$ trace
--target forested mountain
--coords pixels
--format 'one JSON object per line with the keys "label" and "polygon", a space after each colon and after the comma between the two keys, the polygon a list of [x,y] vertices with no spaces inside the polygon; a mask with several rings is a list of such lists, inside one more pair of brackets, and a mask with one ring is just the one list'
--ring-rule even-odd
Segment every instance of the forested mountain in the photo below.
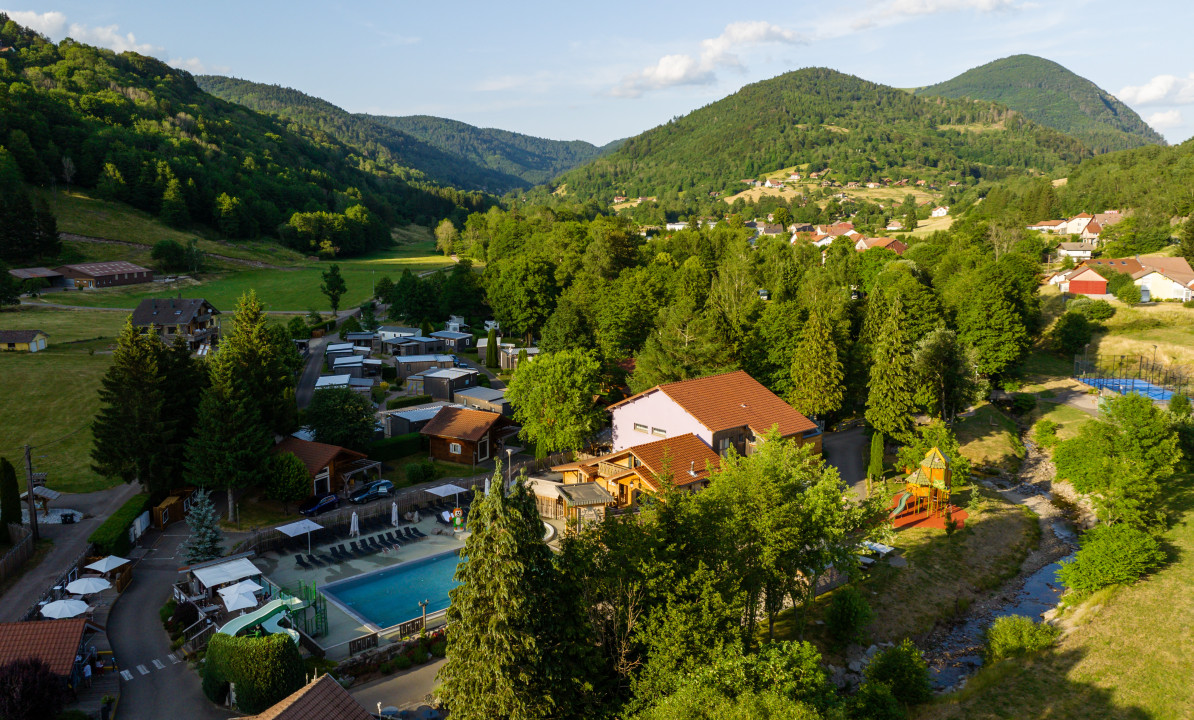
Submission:
{"label": "forested mountain", "polygon": [[199,76],[195,79],[203,89],[221,98],[259,111],[278,115],[321,130],[379,160],[419,169],[432,179],[458,187],[501,193],[542,183],[603,153],[616,143],[599,148],[587,142],[546,140],[503,130],[479,128],[457,121],[427,116],[393,117],[351,113],[328,102],[293,89],[221,76]]}
{"label": "forested mountain", "polygon": [[902,173],[933,178],[997,177],[1027,170],[1045,171],[1083,159],[1091,154],[1080,142],[992,103],[923,98],[822,67],[792,72],[747,86],[730,96],[627,140],[617,151],[560,177],[570,195],[607,200],[618,193],[631,196],[693,191],[700,193],[741,189],[740,179],[807,162],[811,171],[832,168],[841,179],[864,180]]}
{"label": "forested mountain", "polygon": [[584,141],[565,141],[549,140],[493,128],[480,128],[459,121],[423,115],[397,117],[383,116],[365,116],[377,123],[403,131],[451,154],[469,159],[480,165],[519,177],[531,184],[541,184],[568,170],[614,150],[623,143],[621,139],[600,147]]}
{"label": "forested mountain", "polygon": [[296,213],[305,213],[327,230],[323,252],[349,254],[391,242],[386,226],[406,221],[429,223],[446,216],[485,208],[492,200],[478,193],[463,193],[429,183],[417,171],[368,159],[323,132],[287,123],[216,98],[200,89],[190,74],[138,53],[116,53],[69,40],[54,44],[0,14],[0,42],[14,48],[0,59],[0,86],[6,99],[0,106],[0,141],[18,165],[26,182],[42,186],[63,181],[156,214],[172,225],[203,224],[234,238],[274,233],[305,251],[322,247],[310,233],[296,234],[287,224]]}
{"label": "forested mountain", "polygon": [[1093,152],[1100,153],[1152,144],[1164,145],[1166,141],[1130,108],[1092,82],[1049,60],[1031,55],[1014,55],[967,71],[950,80],[917,90],[916,95],[972,99],[998,102],[1034,121],[1081,139]]}

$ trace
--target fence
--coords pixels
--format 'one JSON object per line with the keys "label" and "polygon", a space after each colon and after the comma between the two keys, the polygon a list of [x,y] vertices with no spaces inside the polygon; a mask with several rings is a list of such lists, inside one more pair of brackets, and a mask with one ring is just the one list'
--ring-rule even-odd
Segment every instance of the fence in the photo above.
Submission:
{"label": "fence", "polygon": [[1074,377],[1092,387],[1109,389],[1121,394],[1134,393],[1148,397],[1155,401],[1166,402],[1175,394],[1189,395],[1190,375],[1186,368],[1157,361],[1155,355],[1122,355],[1089,357],[1083,354],[1074,356]]}
{"label": "fence", "polygon": [[94,545],[88,544],[83,550],[69,565],[69,569],[52,582],[47,589],[26,611],[20,621],[25,621],[39,619],[41,605],[43,600],[52,601],[60,598],[64,592],[61,588],[78,577],[79,571],[87,558],[92,555]]}
{"label": "fence", "polygon": [[35,547],[30,530],[21,525],[10,524],[8,528],[9,538],[21,538],[15,541],[13,547],[6,552],[0,559],[0,583],[20,570],[21,566],[35,553]]}

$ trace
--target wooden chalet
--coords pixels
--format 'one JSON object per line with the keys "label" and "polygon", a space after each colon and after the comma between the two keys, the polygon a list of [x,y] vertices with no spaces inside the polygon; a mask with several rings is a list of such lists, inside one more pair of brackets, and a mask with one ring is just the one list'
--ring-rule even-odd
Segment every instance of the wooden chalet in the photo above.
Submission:
{"label": "wooden chalet", "polygon": [[204,345],[218,345],[220,329],[216,316],[222,314],[203,298],[186,299],[182,298],[154,299],[150,298],[141,301],[132,314],[133,325],[146,331],[157,333],[167,345],[179,336],[183,337],[194,352]]}
{"label": "wooden chalet", "polygon": [[312,480],[311,491],[313,495],[322,495],[330,492],[341,493],[354,485],[358,477],[365,478],[370,471],[375,471],[379,479],[381,474],[381,463],[369,460],[366,455],[343,447],[305,440],[291,436],[276,444],[270,453],[277,454],[289,452],[297,456],[307,468]]}
{"label": "wooden chalet", "polygon": [[510,426],[510,422],[500,414],[457,407],[444,407],[419,431],[430,439],[430,454],[432,458],[448,462],[473,465],[490,459],[500,452],[504,430]]}
{"label": "wooden chalet", "polygon": [[567,492],[572,485],[593,484],[612,495],[614,506],[620,508],[637,507],[640,496],[644,493],[655,494],[661,491],[665,482],[669,482],[676,488],[691,491],[702,489],[708,486],[711,471],[719,467],[721,458],[699,438],[692,433],[635,446],[599,457],[556,466],[551,469],[563,475],[563,485],[559,490]]}

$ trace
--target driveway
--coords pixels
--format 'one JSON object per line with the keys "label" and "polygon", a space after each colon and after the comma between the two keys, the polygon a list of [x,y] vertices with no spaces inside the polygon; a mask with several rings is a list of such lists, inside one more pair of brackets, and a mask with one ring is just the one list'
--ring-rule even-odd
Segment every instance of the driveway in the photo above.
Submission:
{"label": "driveway", "polygon": [[436,675],[447,660],[439,659],[410,671],[350,689],[350,694],[370,712],[376,712],[379,702],[382,707],[393,706],[401,709],[414,709],[427,703],[427,697],[437,685]]}
{"label": "driveway", "polygon": [[[300,410],[308,406],[313,396],[316,382],[324,368],[324,359],[326,346],[330,343],[337,332],[333,329],[320,338],[312,338],[309,342],[309,351],[304,368],[297,383],[295,392],[297,405]],[[343,312],[337,319],[337,328],[350,316],[359,314],[359,307],[355,309]]]}
{"label": "driveway", "polygon": [[826,461],[838,470],[843,481],[848,484],[859,498],[866,498],[865,468],[867,455],[869,451],[869,438],[864,427],[857,427],[846,431],[825,433],[822,440],[823,456]]}
{"label": "driveway", "polygon": [[176,523],[163,533],[145,538],[153,545],[147,550],[136,549],[133,554],[143,554],[133,569],[133,580],[114,604],[108,619],[107,632],[118,666],[122,670],[121,697],[116,711],[120,720],[156,720],[179,717],[197,720],[223,720],[232,716],[232,712],[219,709],[203,696],[199,676],[178,653],[170,650],[170,641],[158,617],[158,609],[169,599],[172,585],[179,578],[177,569],[186,563],[177,553],[179,544],[190,533],[185,523]]}
{"label": "driveway", "polygon": [[77,558],[88,545],[87,538],[115,510],[140,490],[137,484],[122,484],[107,490],[83,494],[64,494],[53,503],[55,507],[68,508],[93,516],[71,525],[38,525],[40,537],[53,540],[54,546],[38,566],[30,570],[5,592],[0,607],[0,622],[13,622],[18,620],[64,572],[69,564]]}

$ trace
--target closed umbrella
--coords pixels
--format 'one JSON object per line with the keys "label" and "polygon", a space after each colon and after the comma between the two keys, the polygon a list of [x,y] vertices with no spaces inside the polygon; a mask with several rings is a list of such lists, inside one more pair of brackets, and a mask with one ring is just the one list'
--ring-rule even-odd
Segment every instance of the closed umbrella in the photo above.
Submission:
{"label": "closed umbrella", "polygon": [[392,526],[397,527],[399,523],[399,517],[398,510],[396,502],[393,501],[391,511],[391,522]]}
{"label": "closed umbrella", "polygon": [[93,570],[102,573],[106,573],[114,569],[122,566],[130,562],[129,560],[112,555],[108,555],[100,560],[85,566],[85,569]]}
{"label": "closed umbrella", "polygon": [[354,510],[351,517],[350,528],[350,537],[356,537],[360,535],[358,515]]}
{"label": "closed umbrella", "polygon": [[75,617],[87,611],[88,607],[87,603],[76,600],[59,600],[46,604],[41,610],[41,614],[47,618],[58,619]]}
{"label": "closed umbrella", "polygon": [[111,587],[111,583],[103,578],[91,577],[86,577],[74,581],[66,585],[67,592],[78,595],[87,595],[101,592]]}

